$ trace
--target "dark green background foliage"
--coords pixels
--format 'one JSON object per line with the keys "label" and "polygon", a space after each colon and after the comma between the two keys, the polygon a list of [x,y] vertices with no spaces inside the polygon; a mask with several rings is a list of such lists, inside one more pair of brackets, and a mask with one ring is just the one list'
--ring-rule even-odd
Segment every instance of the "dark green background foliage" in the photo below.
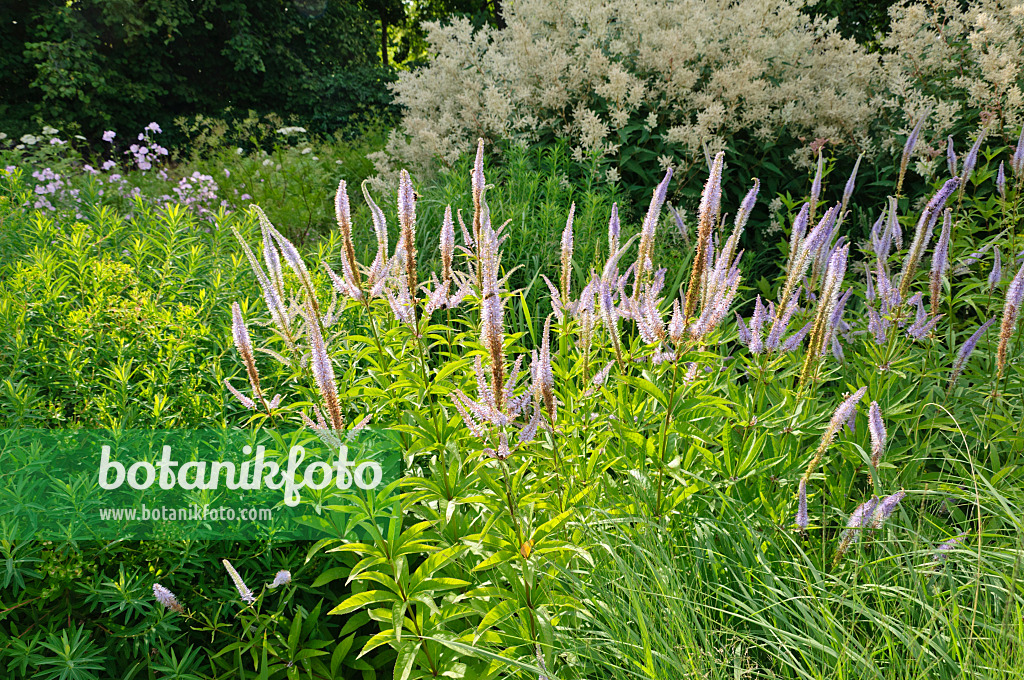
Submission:
{"label": "dark green background foliage", "polygon": [[384,84],[391,76],[380,69],[372,16],[356,3],[327,0],[194,0],[77,0],[67,3],[1,3],[0,8],[0,118],[14,122],[31,118],[59,127],[72,123],[88,134],[108,127],[137,129],[159,116],[218,112],[228,107],[309,117],[314,111],[324,126],[339,127],[362,106],[379,108],[388,101]]}
{"label": "dark green background foliage", "polygon": [[0,118],[5,132],[16,137],[46,124],[93,137],[103,129],[135,130],[154,120],[164,124],[177,117],[201,114],[231,117],[231,112],[273,113],[298,121],[315,133],[331,133],[395,115],[387,85],[395,78],[394,69],[422,63],[427,55],[422,22],[466,15],[479,25],[500,22],[500,0],[430,0],[408,3],[398,0],[73,0],[66,2],[0,2]]}
{"label": "dark green background foliage", "polygon": [[812,14],[822,14],[839,19],[838,30],[844,37],[854,39],[870,48],[878,48],[876,37],[879,33],[885,34],[889,27],[889,19],[888,8],[895,3],[891,0],[820,0],[810,5],[808,11]]}

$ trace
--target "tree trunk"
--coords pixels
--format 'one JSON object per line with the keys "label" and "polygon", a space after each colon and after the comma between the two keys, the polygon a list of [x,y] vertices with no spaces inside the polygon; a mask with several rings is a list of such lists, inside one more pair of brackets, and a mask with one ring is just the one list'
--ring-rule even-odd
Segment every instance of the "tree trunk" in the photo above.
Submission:
{"label": "tree trunk", "polygon": [[386,12],[382,6],[379,16],[381,25],[381,48],[382,64],[384,68],[389,68],[388,41],[388,24]]}

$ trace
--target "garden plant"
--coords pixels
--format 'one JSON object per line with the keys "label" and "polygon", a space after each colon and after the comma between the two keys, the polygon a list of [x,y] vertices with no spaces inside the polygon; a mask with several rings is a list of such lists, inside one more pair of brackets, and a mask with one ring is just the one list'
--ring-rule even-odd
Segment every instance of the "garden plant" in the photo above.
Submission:
{"label": "garden plant", "polygon": [[[400,75],[394,90],[404,118],[326,135],[272,115],[224,121],[202,115],[86,137],[46,126],[0,144],[0,677],[35,680],[432,678],[631,679],[697,678],[888,679],[1024,678],[1024,134],[1016,53],[1024,14],[1002,2],[897,4],[872,49],[836,34],[836,20],[808,19],[796,3],[695,3],[690,26],[657,3],[624,19],[620,3],[523,1],[502,9],[503,24],[474,30],[461,18],[427,27],[434,60]],[[223,431],[270,436],[285,429],[302,431],[335,450],[370,434],[392,443],[401,472],[373,489],[304,495],[301,503],[326,520],[315,540],[181,538],[26,540],[17,532],[25,513],[47,506],[90,507],[100,486],[57,478],[37,452],[14,447],[24,432]],[[9,480],[25,465],[52,484],[45,500]],[[695,34],[741,17],[701,50]],[[526,101],[540,101],[541,118],[522,117]],[[191,144],[162,142],[172,127]],[[786,108],[813,93],[813,107]]]}

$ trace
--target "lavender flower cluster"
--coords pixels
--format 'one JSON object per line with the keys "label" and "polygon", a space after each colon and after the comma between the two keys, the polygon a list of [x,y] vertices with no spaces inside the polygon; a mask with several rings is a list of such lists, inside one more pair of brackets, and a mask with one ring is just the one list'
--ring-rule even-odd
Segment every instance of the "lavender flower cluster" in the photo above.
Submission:
{"label": "lavender flower cluster", "polygon": [[[199,214],[212,219],[217,208],[229,208],[229,202],[219,197],[220,188],[212,176],[194,172],[172,184],[168,192],[150,197],[144,196],[141,188],[133,185],[124,171],[135,171],[144,176],[151,173],[162,182],[173,182],[169,172],[161,164],[169,155],[169,151],[155,140],[155,135],[162,133],[162,128],[153,121],[138,136],[138,140],[122,152],[130,160],[122,167],[113,155],[100,162],[97,167],[73,155],[55,157],[52,152],[33,158],[38,164],[50,163],[40,169],[36,168],[31,173],[32,208],[52,213],[64,210],[72,211],[76,219],[83,219],[83,206],[87,196],[95,198],[116,196],[122,199],[148,198],[157,203],[175,202],[191,208]],[[74,186],[71,175],[79,170],[94,183],[87,193],[81,186]],[[17,151],[28,154],[40,140],[33,135],[26,135],[27,139],[13,148]],[[100,137],[110,147],[112,155],[117,132],[108,129]],[[66,146],[66,141],[53,137],[51,147]],[[14,173],[18,166],[10,165],[3,168],[8,175]],[[56,135],[57,130],[47,127],[43,130]],[[4,137],[0,137],[0,150],[3,146]],[[69,165],[67,170],[54,169]],[[249,196],[242,196],[240,200],[246,200]]]}

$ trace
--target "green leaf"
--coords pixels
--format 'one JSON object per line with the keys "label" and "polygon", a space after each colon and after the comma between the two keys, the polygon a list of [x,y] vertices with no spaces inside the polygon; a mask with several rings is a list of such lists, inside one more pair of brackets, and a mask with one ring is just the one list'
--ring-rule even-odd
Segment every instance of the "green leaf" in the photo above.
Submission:
{"label": "green leaf", "polygon": [[392,593],[382,590],[373,590],[360,593],[356,593],[328,612],[328,615],[346,614],[360,608],[373,604],[389,602],[392,602],[398,598]]}

